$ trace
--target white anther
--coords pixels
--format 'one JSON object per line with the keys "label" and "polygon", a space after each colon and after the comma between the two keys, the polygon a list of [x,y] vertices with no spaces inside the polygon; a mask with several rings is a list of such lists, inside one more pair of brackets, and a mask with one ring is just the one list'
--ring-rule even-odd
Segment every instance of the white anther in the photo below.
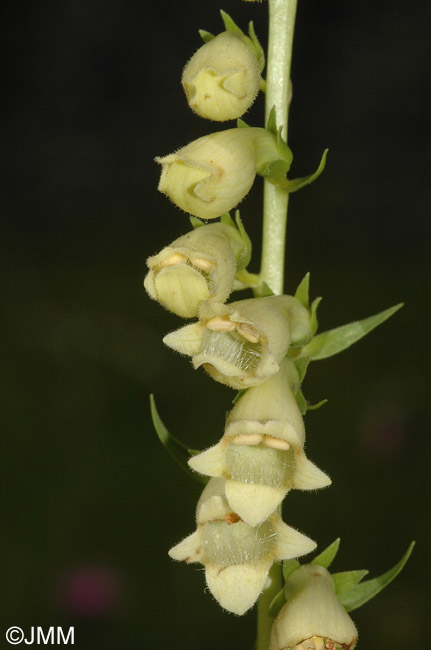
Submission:
{"label": "white anther", "polygon": [[173,254],[173,255],[162,262],[161,261],[161,266],[171,266],[180,264],[184,263],[187,259],[185,255],[178,253],[177,254]]}
{"label": "white anther", "polygon": [[229,320],[219,317],[215,317],[211,319],[206,323],[207,329],[214,331],[222,332],[227,331],[225,332],[231,331],[235,329],[235,323],[233,323]]}
{"label": "white anther", "polygon": [[287,441],[277,438],[269,436],[264,436],[264,438],[262,442],[262,444],[268,447],[280,450],[288,450],[290,449],[290,445]]}
{"label": "white anther", "polygon": [[197,268],[207,273],[209,273],[212,267],[212,263],[209,260],[201,258],[190,258],[189,260],[192,265]]}
{"label": "white anther", "polygon": [[251,326],[245,323],[237,323],[237,329],[238,333],[242,335],[245,339],[252,343],[256,343],[259,342],[260,337],[258,332]]}
{"label": "white anther", "polygon": [[245,434],[236,436],[232,439],[232,443],[238,445],[251,445],[249,446],[258,445],[262,441],[263,435],[258,433],[254,434]]}

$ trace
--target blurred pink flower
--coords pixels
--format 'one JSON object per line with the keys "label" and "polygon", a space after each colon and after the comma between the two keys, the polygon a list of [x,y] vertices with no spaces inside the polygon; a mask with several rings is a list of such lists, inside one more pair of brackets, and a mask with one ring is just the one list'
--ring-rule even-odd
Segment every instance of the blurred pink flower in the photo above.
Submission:
{"label": "blurred pink flower", "polygon": [[84,618],[95,618],[111,612],[115,608],[119,601],[121,581],[119,575],[110,569],[90,566],[78,568],[67,573],[60,578],[56,592],[59,604],[69,613]]}

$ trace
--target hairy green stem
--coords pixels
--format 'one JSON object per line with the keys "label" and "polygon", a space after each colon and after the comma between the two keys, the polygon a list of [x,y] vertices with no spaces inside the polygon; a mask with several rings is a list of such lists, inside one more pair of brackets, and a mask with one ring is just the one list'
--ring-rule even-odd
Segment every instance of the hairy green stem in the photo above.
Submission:
{"label": "hairy green stem", "polygon": [[[268,0],[269,6],[269,35],[267,61],[265,111],[265,125],[273,105],[276,109],[277,126],[282,126],[282,135],[287,141],[287,133],[290,86],[290,74],[293,39],[297,0]],[[285,242],[288,204],[288,192],[265,179],[264,184],[263,228],[262,254],[260,280],[268,285],[275,294],[283,294],[284,274]]]}

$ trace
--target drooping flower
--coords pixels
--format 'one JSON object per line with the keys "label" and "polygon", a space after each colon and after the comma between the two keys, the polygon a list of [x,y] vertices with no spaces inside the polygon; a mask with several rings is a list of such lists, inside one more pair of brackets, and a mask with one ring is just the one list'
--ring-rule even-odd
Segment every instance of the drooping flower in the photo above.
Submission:
{"label": "drooping flower", "polygon": [[162,165],[162,171],[158,187],[159,191],[167,195],[178,207],[201,219],[214,219],[231,210],[246,196],[254,181],[256,174],[283,176],[291,164],[292,154],[285,144],[281,145],[275,134],[263,128],[245,127],[225,130],[201,137],[175,152],[164,157],[156,157],[155,160]]}
{"label": "drooping flower", "polygon": [[200,47],[185,66],[182,77],[182,83],[190,108],[200,116],[211,120],[224,121],[240,117],[253,103],[258,93],[261,77],[258,62],[250,40],[244,35],[232,31],[228,31],[220,34]]}
{"label": "drooping flower", "polygon": [[307,564],[300,567],[291,573],[285,585],[285,597],[287,601],[280,611],[275,620],[272,628],[269,650],[352,650],[356,645],[358,634],[355,626],[352,620],[337,598],[333,581],[330,574],[324,567],[313,564]]}
{"label": "drooping flower", "polygon": [[259,526],[253,528],[241,520],[237,513],[233,512],[224,495],[224,479],[212,478],[204,490],[198,503],[196,512],[197,530],[170,550],[169,554],[173,559],[185,561],[189,563],[198,562],[204,565],[207,584],[211,592],[222,607],[240,616],[252,607],[263,588],[269,571],[274,561],[298,557],[310,552],[316,547],[315,543],[307,537],[283,523],[279,515],[275,514]]}
{"label": "drooping flower", "polygon": [[177,239],[155,256],[148,258],[147,263],[149,270],[144,282],[144,286],[151,297],[161,303],[164,307],[182,317],[189,318],[197,316],[200,304],[206,300],[213,300],[224,303],[232,290],[236,270],[244,255],[245,244],[237,228],[221,223],[217,223],[199,227]]}
{"label": "drooping flower", "polygon": [[191,356],[195,368],[202,366],[215,380],[237,389],[246,388],[260,384],[278,372],[280,363],[286,354],[290,345],[308,339],[311,335],[310,316],[308,311],[299,300],[291,296],[271,296],[268,297],[242,300],[225,305],[213,302],[206,302],[201,305],[199,322],[189,325],[169,334],[163,339],[165,344],[183,354]]}
{"label": "drooping flower", "polygon": [[330,485],[331,479],[306,458],[304,451],[305,432],[303,420],[294,396],[299,387],[298,371],[291,360],[284,358],[278,373],[259,386],[249,388],[236,404],[228,416],[225,432],[219,443],[190,459],[189,464],[193,469],[205,475],[226,478],[226,497],[231,507],[246,522],[252,526],[256,526],[272,514],[290,489],[312,490]]}

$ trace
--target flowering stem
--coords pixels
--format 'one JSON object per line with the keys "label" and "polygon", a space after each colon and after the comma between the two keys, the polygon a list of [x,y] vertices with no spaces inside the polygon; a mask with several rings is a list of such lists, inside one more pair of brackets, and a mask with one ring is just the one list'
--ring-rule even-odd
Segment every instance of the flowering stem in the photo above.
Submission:
{"label": "flowering stem", "polygon": [[[297,0],[269,0],[269,38],[268,42],[265,111],[265,125],[271,110],[275,105],[277,126],[282,126],[282,135],[287,143],[291,60]],[[265,179],[264,184],[263,231],[260,283],[265,282],[275,294],[283,294],[286,226],[289,195],[287,191]],[[266,587],[258,600],[258,610],[256,650],[268,650],[271,629],[273,621],[269,613],[269,605],[282,586],[281,566],[274,564],[270,571]]]}
{"label": "flowering stem", "polygon": [[[290,76],[292,49],[297,0],[269,0],[269,35],[267,59],[266,93],[265,104],[265,125],[272,107],[276,107],[276,118],[278,127],[282,126],[282,135],[287,140]],[[264,180],[263,232],[262,253],[260,277],[261,283],[265,282],[275,294],[283,294],[285,242],[288,202],[288,192],[269,181]]]}
{"label": "flowering stem", "polygon": [[274,563],[271,568],[264,590],[258,600],[257,607],[258,616],[257,623],[257,633],[256,650],[268,650],[271,630],[274,620],[269,613],[269,607],[273,599],[281,589],[283,585],[282,578],[282,573],[280,564]]}

